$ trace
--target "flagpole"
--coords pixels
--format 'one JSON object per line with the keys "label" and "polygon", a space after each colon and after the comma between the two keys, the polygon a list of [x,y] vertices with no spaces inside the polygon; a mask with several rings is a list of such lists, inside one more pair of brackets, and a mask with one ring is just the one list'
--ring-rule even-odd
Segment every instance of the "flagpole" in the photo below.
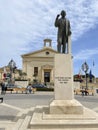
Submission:
{"label": "flagpole", "polygon": [[85,77],[86,85],[86,91],[88,89],[87,80],[87,72],[89,68],[88,64],[85,62],[82,64],[82,69],[85,73]]}
{"label": "flagpole", "polygon": [[[93,70],[93,74],[96,74],[95,73],[95,64],[93,60],[93,68],[92,66]],[[94,75],[94,83],[96,83],[96,76]]]}

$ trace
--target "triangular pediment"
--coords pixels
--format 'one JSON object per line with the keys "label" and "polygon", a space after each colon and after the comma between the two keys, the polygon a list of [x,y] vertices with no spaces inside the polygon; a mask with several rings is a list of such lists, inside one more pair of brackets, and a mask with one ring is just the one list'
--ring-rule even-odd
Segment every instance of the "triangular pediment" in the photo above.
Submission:
{"label": "triangular pediment", "polygon": [[22,55],[21,54],[22,58],[29,57],[48,57],[46,56],[52,57],[55,55],[53,54],[59,53],[57,51],[52,49],[53,48],[46,47],[40,50],[29,53]]}

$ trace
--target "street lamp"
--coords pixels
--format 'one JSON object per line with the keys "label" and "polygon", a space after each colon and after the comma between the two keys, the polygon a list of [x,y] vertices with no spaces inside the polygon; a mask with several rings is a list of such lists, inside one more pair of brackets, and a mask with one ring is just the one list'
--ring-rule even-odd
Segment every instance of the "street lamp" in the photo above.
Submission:
{"label": "street lamp", "polygon": [[85,73],[86,85],[86,89],[88,89],[87,82],[87,72],[89,68],[88,64],[85,62],[82,64],[82,69]]}
{"label": "street lamp", "polygon": [[12,82],[12,75],[14,72],[16,68],[16,62],[15,64],[14,60],[10,59],[12,60],[8,63],[8,65],[10,69],[10,82]]}

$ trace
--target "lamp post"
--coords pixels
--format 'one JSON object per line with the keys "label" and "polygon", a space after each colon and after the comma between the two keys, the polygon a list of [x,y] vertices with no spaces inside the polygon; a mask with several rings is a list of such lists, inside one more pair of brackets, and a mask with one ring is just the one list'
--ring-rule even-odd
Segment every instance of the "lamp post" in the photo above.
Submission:
{"label": "lamp post", "polygon": [[86,89],[88,89],[87,82],[87,72],[89,68],[88,64],[85,62],[82,64],[82,69],[85,73],[86,86]]}
{"label": "lamp post", "polygon": [[12,82],[12,73],[13,75],[15,68],[16,70],[16,62],[15,64],[14,60],[10,59],[12,60],[8,63],[8,65],[10,69],[10,82]]}

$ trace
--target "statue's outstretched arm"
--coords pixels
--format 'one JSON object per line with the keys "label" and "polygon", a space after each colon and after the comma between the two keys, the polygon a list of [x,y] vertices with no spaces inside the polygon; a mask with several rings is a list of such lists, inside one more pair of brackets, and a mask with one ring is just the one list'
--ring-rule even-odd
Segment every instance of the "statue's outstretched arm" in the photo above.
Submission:
{"label": "statue's outstretched arm", "polygon": [[55,27],[59,27],[59,16],[61,15],[58,14],[55,20],[55,24],[54,22]]}

